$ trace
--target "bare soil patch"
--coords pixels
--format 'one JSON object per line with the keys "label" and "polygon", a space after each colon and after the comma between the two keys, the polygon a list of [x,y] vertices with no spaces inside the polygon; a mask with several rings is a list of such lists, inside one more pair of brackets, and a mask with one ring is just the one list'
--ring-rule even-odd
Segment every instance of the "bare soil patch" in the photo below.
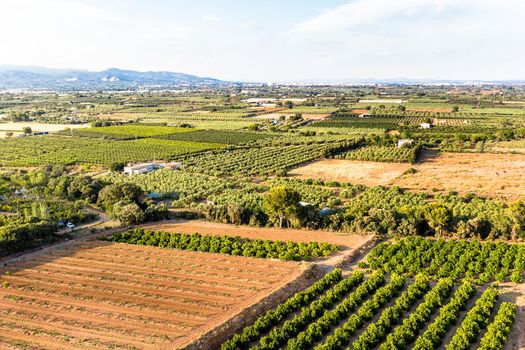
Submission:
{"label": "bare soil patch", "polygon": [[260,239],[279,240],[301,242],[325,242],[339,245],[343,247],[354,248],[363,244],[369,240],[371,236],[351,234],[340,234],[328,231],[312,230],[286,229],[248,226],[239,226],[199,220],[182,221],[178,220],[173,220],[159,224],[148,224],[141,226],[147,229],[181,233],[193,233],[197,232],[206,235],[221,235],[238,236],[253,239]]}
{"label": "bare soil patch", "polygon": [[280,117],[285,115],[286,114],[278,113],[269,113],[265,114],[262,114],[251,117],[254,119],[279,119]]}
{"label": "bare soil patch", "polygon": [[302,116],[304,119],[317,120],[321,120],[326,118],[330,116],[330,114],[325,113],[323,114],[302,114]]}
{"label": "bare soil patch", "polygon": [[449,108],[410,108],[412,109],[407,109],[408,112],[427,112],[446,113],[451,113],[453,109]]}
{"label": "bare soil patch", "polygon": [[305,266],[296,263],[204,253],[104,242],[91,237],[65,243],[6,261],[0,269],[2,282],[8,283],[8,287],[0,289],[0,343],[6,349],[24,344],[27,348],[60,349],[130,349],[169,349],[178,348],[205,333],[294,280],[300,275]]}
{"label": "bare soil patch", "polygon": [[[306,179],[310,178],[317,179],[343,181],[370,186],[380,185],[389,186],[396,185],[412,191],[437,192],[446,193],[450,191],[455,191],[463,194],[471,192],[492,198],[511,200],[525,196],[525,182],[523,178],[525,167],[525,155],[521,154],[467,153],[438,153],[428,150],[423,152],[417,164],[390,163],[328,159],[313,162],[292,170],[288,172],[288,176]],[[405,173],[412,168],[416,169],[416,173]]]}
{"label": "bare soil patch", "polygon": [[332,180],[363,184],[370,186],[392,184],[396,178],[397,178],[413,166],[409,164],[373,162],[330,159],[316,161],[292,170],[288,172],[288,176],[304,179],[313,179]]}
{"label": "bare soil patch", "polygon": [[30,127],[33,132],[55,132],[70,128],[72,129],[85,128],[89,126],[88,124],[50,124],[34,122],[10,122],[8,123],[0,123],[0,137],[5,137],[5,132],[13,132],[14,136],[21,134],[24,127]]}
{"label": "bare soil patch", "polygon": [[418,191],[431,191],[435,189],[441,192],[456,191],[460,193],[472,192],[494,198],[510,199],[525,196],[525,183],[522,178],[525,167],[525,156],[516,154],[465,153],[447,153],[437,154],[425,151],[419,164],[413,166],[417,171],[416,173],[404,175],[392,183],[406,189]]}

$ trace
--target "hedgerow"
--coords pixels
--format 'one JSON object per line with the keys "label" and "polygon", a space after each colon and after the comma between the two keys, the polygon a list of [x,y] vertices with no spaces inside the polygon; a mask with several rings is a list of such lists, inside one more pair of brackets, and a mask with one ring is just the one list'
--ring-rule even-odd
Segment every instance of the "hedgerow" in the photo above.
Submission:
{"label": "hedgerow", "polygon": [[447,346],[444,348],[447,350],[466,350],[470,348],[471,344],[475,342],[481,331],[489,322],[491,313],[495,306],[500,293],[494,287],[489,287],[476,302],[474,307],[469,310],[465,318]]}
{"label": "hedgerow", "polygon": [[492,323],[488,327],[480,342],[479,350],[502,350],[509,336],[511,329],[516,317],[516,305],[509,302],[502,302]]}
{"label": "hedgerow", "polygon": [[316,242],[304,243],[264,240],[253,240],[245,238],[228,236],[202,235],[198,233],[188,234],[146,230],[137,228],[123,233],[117,233],[108,238],[101,238],[113,242],[153,246],[184,250],[219,253],[239,256],[263,258],[273,258],[287,261],[290,260],[300,261],[328,255],[338,250],[337,246],[333,244]]}
{"label": "hedgerow", "polygon": [[476,292],[475,286],[470,282],[464,281],[462,285],[455,291],[453,296],[450,301],[439,310],[439,314],[435,319],[428,327],[426,331],[418,337],[412,349],[415,350],[428,350],[437,348],[441,343],[445,335],[459,318],[460,311],[464,310],[466,304],[473,296]]}

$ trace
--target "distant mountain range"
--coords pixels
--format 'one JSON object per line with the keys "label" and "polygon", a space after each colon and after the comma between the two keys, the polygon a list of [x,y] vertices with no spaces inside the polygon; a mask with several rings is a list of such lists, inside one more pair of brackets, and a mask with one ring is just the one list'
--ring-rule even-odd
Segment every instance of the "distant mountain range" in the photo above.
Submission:
{"label": "distant mountain range", "polygon": [[210,86],[230,84],[217,79],[181,73],[167,72],[142,72],[113,68],[98,72],[83,70],[53,69],[41,67],[22,66],[0,65],[0,89],[76,90],[118,90],[135,89],[156,87],[165,88],[191,86]]}
{"label": "distant mountain range", "polygon": [[[0,65],[0,90],[13,89],[36,90],[71,91],[116,90],[163,89],[190,87],[210,87],[236,84],[259,85],[264,83],[252,83],[230,82],[212,78],[165,71],[156,71],[142,72],[112,68],[100,72],[74,69],[56,69],[33,66]],[[413,79],[401,77],[397,78],[377,79],[372,78],[364,79],[306,79],[276,82],[277,85],[374,85],[378,84],[397,85],[525,85],[525,80],[502,80],[498,81],[484,80],[475,80]]]}

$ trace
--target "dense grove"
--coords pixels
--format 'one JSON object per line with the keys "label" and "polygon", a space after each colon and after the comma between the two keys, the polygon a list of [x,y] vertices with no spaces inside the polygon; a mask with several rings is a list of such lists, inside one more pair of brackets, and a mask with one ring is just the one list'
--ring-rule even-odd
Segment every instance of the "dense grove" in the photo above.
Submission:
{"label": "dense grove", "polygon": [[329,144],[330,143],[316,143],[301,145],[295,145],[275,147],[264,147],[242,148],[202,154],[178,158],[183,164],[183,169],[190,172],[213,175],[214,176],[237,175],[248,176],[285,175],[287,169],[318,158],[335,154],[355,146],[354,142]]}
{"label": "dense grove", "polygon": [[157,137],[159,138],[173,140],[177,140],[201,142],[206,142],[237,145],[243,145],[253,143],[259,140],[264,140],[271,139],[275,137],[273,134],[250,132],[226,130],[198,130],[188,133],[177,133]]}
{"label": "dense grove", "polygon": [[293,260],[298,261],[327,256],[338,250],[338,246],[331,244],[314,242],[304,243],[264,240],[253,240],[245,238],[228,236],[222,236],[202,235],[198,233],[188,234],[157,231],[152,231],[141,229],[134,229],[124,233],[117,233],[108,238],[102,238],[113,242],[144,245],[175,249],[217,253],[249,257],[265,258],[270,259]]}
{"label": "dense grove", "polygon": [[[305,180],[282,178],[274,178],[269,181],[256,183],[245,178],[218,178],[210,175],[192,174],[182,171],[159,170],[155,172],[143,175],[125,176],[114,173],[104,179],[111,182],[119,183],[123,182],[136,184],[145,191],[161,193],[172,199],[175,207],[195,208],[210,220],[239,224],[249,224],[262,226],[275,224],[263,208],[263,201],[270,188],[283,185],[299,193],[300,201],[308,204],[289,218],[289,224],[296,227],[321,228],[339,231],[367,233],[396,236],[432,235],[443,237],[491,239],[513,239],[525,237],[525,205],[520,201],[510,205],[505,203],[480,197],[472,194],[462,195],[451,193],[446,195],[408,192],[398,187],[369,187],[333,181]],[[326,207],[330,210],[321,213]]]}
{"label": "dense grove", "polygon": [[[436,349],[443,346],[448,350],[468,349],[479,340],[480,349],[502,349],[509,335],[515,319],[516,306],[509,302],[497,303],[501,292],[496,284],[488,286],[479,274],[468,273],[457,273],[482,264],[489,270],[508,264],[523,264],[523,246],[514,245],[458,241],[446,241],[417,238],[403,240],[395,244],[383,243],[369,253],[368,260],[372,271],[354,270],[346,279],[341,279],[338,269],[319,281],[323,288],[314,285],[317,292],[314,296],[311,290],[298,293],[273,310],[269,311],[223,344],[221,349],[313,349],[320,350],[345,349],[362,350],[376,348],[383,350],[396,349]],[[454,267],[452,260],[461,268],[454,271],[440,269],[440,265]],[[431,265],[424,269],[417,269],[418,262],[424,266]],[[407,251],[406,245],[420,248]],[[326,278],[333,281],[329,288]],[[514,257],[508,251],[519,255]],[[438,268],[440,273],[432,272]],[[417,268],[409,269],[413,264]]]}
{"label": "dense grove", "polygon": [[367,147],[364,147],[337,155],[333,158],[340,159],[364,161],[394,162],[399,162],[414,163],[417,161],[421,148],[420,146],[410,147],[399,147],[377,146],[371,146]]}
{"label": "dense grove", "polygon": [[434,276],[441,277],[449,276],[455,279],[465,277],[477,277],[482,282],[488,282],[494,279],[501,282],[508,280],[518,283],[522,282],[525,269],[525,245],[511,244],[502,242],[494,243],[481,243],[476,241],[438,240],[419,237],[400,239],[394,243],[386,242],[380,244],[373,249],[366,258],[372,269],[382,269],[398,273],[423,273]]}

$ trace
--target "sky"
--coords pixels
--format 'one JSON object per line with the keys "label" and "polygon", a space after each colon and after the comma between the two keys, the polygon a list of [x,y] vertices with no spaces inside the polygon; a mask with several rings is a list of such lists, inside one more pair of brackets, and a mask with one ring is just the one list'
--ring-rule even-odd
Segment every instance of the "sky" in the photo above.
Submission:
{"label": "sky", "polygon": [[411,78],[416,79],[467,79],[492,80],[525,79],[525,0],[231,0],[0,0],[0,64],[24,65],[101,70],[113,67],[143,71],[172,71],[237,81],[282,82],[363,79]]}

